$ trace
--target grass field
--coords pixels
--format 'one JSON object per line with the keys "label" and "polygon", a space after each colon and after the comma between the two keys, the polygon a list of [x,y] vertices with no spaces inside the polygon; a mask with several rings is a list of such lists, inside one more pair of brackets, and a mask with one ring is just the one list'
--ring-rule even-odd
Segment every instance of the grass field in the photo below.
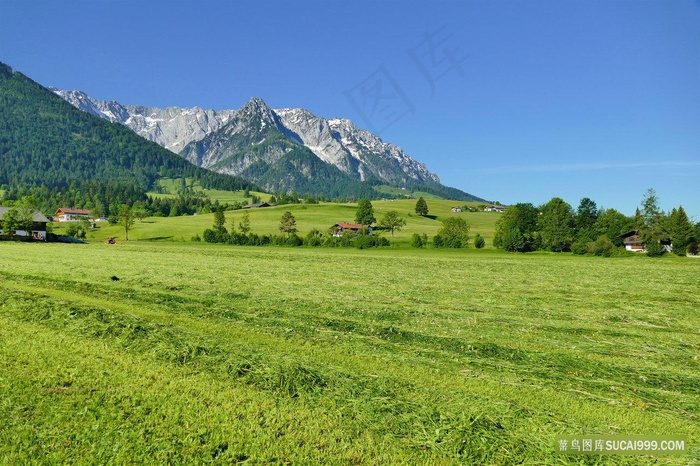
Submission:
{"label": "grass field", "polygon": [[[700,464],[700,336],[698,329],[700,262],[671,256],[655,260],[644,257],[603,258],[548,254],[511,255],[497,251],[383,250],[236,247],[193,243],[131,241],[115,246],[98,243],[79,245],[0,243],[0,464],[500,464]],[[577,458],[554,455],[555,436],[579,434],[674,434],[687,436],[690,451],[679,457],[622,456]]]}
{"label": "grass field", "polygon": [[[428,202],[430,218],[415,215],[415,200],[377,201],[372,202],[377,220],[380,220],[387,211],[394,210],[406,219],[407,225],[392,238],[389,232],[382,233],[399,246],[409,246],[412,233],[426,234],[431,237],[435,235],[442,224],[440,220],[448,216],[460,216],[469,223],[471,236],[480,233],[486,240],[487,247],[491,247],[495,223],[500,214],[493,212],[467,212],[453,213],[450,209],[455,205],[455,201],[433,200]],[[304,236],[314,228],[326,233],[334,223],[345,222],[354,223],[357,204],[322,203],[317,205],[292,204],[258,209],[225,211],[226,227],[230,229],[233,221],[238,226],[244,214],[249,213],[252,233],[261,234],[280,234],[278,227],[284,211],[291,211],[295,217],[300,236]],[[214,213],[181,217],[153,217],[145,219],[142,223],[137,221],[128,236],[132,240],[151,240],[190,241],[193,236],[202,234],[205,229],[211,228],[214,222]],[[88,235],[88,240],[103,240],[111,236],[124,239],[124,228],[119,226],[110,226],[105,222],[101,222],[98,229],[91,231]],[[67,228],[66,224],[54,223],[56,234],[62,234]]]}

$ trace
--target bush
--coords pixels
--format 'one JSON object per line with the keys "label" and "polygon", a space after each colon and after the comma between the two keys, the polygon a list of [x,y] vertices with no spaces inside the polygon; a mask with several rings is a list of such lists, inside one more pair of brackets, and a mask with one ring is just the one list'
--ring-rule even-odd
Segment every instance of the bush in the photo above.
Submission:
{"label": "bush", "polygon": [[390,244],[389,240],[383,237],[366,235],[360,235],[355,240],[355,246],[359,249],[365,249],[373,247],[382,247],[389,246]]}
{"label": "bush", "polygon": [[210,243],[214,243],[218,242],[218,239],[216,233],[211,229],[205,229],[203,233],[203,237],[204,241]]}
{"label": "bush", "polygon": [[593,254],[598,256],[609,257],[614,253],[615,247],[611,240],[605,235],[601,235],[595,242],[590,243],[590,247],[589,251]]}
{"label": "bush", "polygon": [[588,253],[591,247],[592,243],[584,238],[585,239],[580,239],[575,242],[571,245],[571,252],[578,255],[584,255]]}
{"label": "bush", "polygon": [[198,235],[196,235],[191,238],[192,243],[193,242],[201,242],[201,237]]}
{"label": "bush", "polygon": [[699,247],[697,242],[692,242],[688,245],[687,250],[687,254],[694,255],[698,255],[700,251],[699,252]]}
{"label": "bush", "polygon": [[416,248],[423,248],[427,246],[428,240],[427,236],[426,234],[420,235],[418,233],[414,233],[412,236],[411,245]]}
{"label": "bush", "polygon": [[646,254],[648,257],[658,257],[663,255],[666,251],[663,245],[656,241],[651,241],[645,244]]}
{"label": "bush", "polygon": [[474,241],[474,245],[477,249],[481,249],[485,247],[485,241],[483,237],[479,234],[477,233],[475,236]]}

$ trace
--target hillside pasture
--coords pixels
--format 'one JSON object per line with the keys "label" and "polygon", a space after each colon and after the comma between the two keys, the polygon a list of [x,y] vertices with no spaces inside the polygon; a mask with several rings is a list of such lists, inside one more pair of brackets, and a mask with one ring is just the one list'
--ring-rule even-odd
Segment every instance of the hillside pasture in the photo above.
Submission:
{"label": "hillside pasture", "polygon": [[[408,223],[400,231],[396,231],[393,238],[388,232],[377,232],[386,236],[399,247],[409,247],[412,234],[426,234],[430,237],[434,236],[442,225],[440,220],[449,216],[460,216],[470,224],[470,235],[481,234],[486,240],[487,247],[491,248],[495,224],[500,214],[492,212],[451,212],[451,207],[457,205],[455,201],[433,200],[428,202],[429,217],[422,217],[415,214],[415,200],[372,201],[376,219],[380,220],[387,211],[396,210]],[[339,222],[354,222],[357,203],[338,204],[331,203],[319,204],[292,204],[265,208],[225,211],[226,228],[230,230],[233,221],[238,229],[240,221],[245,213],[249,214],[252,233],[274,235],[279,234],[279,224],[284,211],[290,211],[295,216],[299,236],[304,236],[313,229],[317,229],[326,235],[331,226]],[[215,214],[201,214],[192,216],[170,217],[150,217],[141,222],[137,221],[129,233],[130,240],[148,240],[189,241],[196,235],[202,236],[204,230],[213,226]],[[119,226],[111,226],[106,222],[99,222],[99,228],[88,233],[88,240],[102,241],[111,236],[124,238],[124,229]],[[54,223],[56,234],[62,234],[68,226],[62,223]]]}
{"label": "hillside pasture", "polygon": [[679,457],[620,456],[590,458],[596,464],[691,464],[700,454],[700,337],[698,329],[700,262],[670,256],[656,260],[643,257],[604,258],[548,254],[514,255],[497,251],[391,250],[231,247],[207,244],[131,241],[117,245],[0,243],[0,457],[2,464],[164,464],[487,464],[562,464],[577,458],[554,455],[556,435],[597,434],[670,434],[687,436],[690,451]]}

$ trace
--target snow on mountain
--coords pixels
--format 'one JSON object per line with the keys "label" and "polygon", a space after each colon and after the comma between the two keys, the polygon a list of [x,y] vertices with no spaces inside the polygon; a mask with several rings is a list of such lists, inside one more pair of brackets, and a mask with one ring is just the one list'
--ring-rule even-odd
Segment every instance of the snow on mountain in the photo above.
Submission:
{"label": "snow on mountain", "polygon": [[[337,118],[331,119],[321,118],[302,108],[271,109],[261,99],[253,98],[239,110],[205,110],[199,107],[189,108],[169,107],[164,109],[140,106],[126,106],[114,101],[102,101],[91,98],[82,92],[51,89],[57,94],[79,109],[128,127],[143,137],[184,156],[202,167],[215,167],[226,156],[222,148],[225,138],[246,133],[259,133],[259,138],[248,143],[254,145],[262,143],[269,133],[266,129],[276,129],[289,140],[305,146],[319,159],[336,167],[343,172],[360,181],[373,179],[400,186],[413,182],[430,182],[439,183],[439,178],[428,171],[425,165],[413,159],[399,147],[382,141],[378,136],[359,128],[349,120]],[[192,143],[198,143],[196,149],[185,148]],[[255,162],[248,156],[248,164]]]}

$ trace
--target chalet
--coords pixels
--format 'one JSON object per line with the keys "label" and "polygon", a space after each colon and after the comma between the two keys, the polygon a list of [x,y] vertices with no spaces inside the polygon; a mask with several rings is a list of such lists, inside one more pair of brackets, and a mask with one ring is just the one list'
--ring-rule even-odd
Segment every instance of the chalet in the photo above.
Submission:
{"label": "chalet", "polygon": [[487,206],[484,207],[484,211],[487,212],[502,212],[505,210],[506,206],[487,205]]}
{"label": "chalet", "polygon": [[637,230],[631,230],[620,235],[619,234],[619,238],[622,238],[625,249],[629,251],[640,252],[645,252],[644,243],[639,236]]}
{"label": "chalet", "polygon": [[[334,231],[333,236],[337,237],[341,237],[345,231],[351,231],[356,233],[368,227],[364,225],[358,224],[354,224],[346,223],[340,222],[342,223],[337,223],[333,225]],[[372,231],[371,228],[369,228],[370,235]]]}
{"label": "chalet", "polygon": [[37,240],[46,241],[46,225],[51,221],[39,211],[35,211],[33,214],[33,220],[34,222],[30,231],[22,230],[16,230],[12,232],[3,230],[3,217],[12,208],[10,207],[0,206],[0,234],[6,235],[27,236],[32,236]]}
{"label": "chalet", "polygon": [[59,208],[55,214],[56,217],[59,222],[72,221],[78,221],[82,219],[89,219],[91,215],[91,211],[83,209]]}
{"label": "chalet", "polygon": [[259,208],[270,207],[273,205],[265,202],[262,203],[251,204],[241,207],[244,209]]}
{"label": "chalet", "polygon": [[453,212],[460,212],[463,210],[459,207],[452,207],[451,210]]}
{"label": "chalet", "polygon": [[[641,239],[639,235],[637,230],[631,230],[620,235],[619,234],[619,238],[622,238],[626,250],[636,252],[646,252],[645,244]],[[662,245],[666,252],[672,252],[672,242],[667,239],[665,240],[661,240],[660,243]]]}

